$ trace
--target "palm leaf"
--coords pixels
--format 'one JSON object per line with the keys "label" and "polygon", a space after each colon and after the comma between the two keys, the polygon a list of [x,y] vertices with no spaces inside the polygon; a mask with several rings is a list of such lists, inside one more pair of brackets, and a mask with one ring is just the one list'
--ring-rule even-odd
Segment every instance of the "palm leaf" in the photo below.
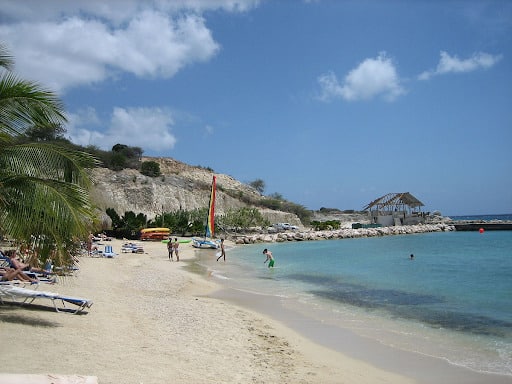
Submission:
{"label": "palm leaf", "polygon": [[42,121],[51,124],[61,124],[67,121],[63,112],[64,106],[57,96],[52,92],[44,89],[38,83],[19,79],[14,73],[6,72],[0,78],[0,133],[5,133],[11,135],[18,135]]}
{"label": "palm leaf", "polygon": [[[88,191],[91,181],[88,170],[98,162],[89,154],[46,143],[17,144],[17,138],[33,127],[49,125],[60,125],[66,122],[63,104],[53,92],[46,90],[36,83],[20,79],[12,73],[7,71],[0,75],[0,229],[17,240],[33,246],[44,260],[51,255],[53,262],[58,265],[68,264],[71,259],[73,243],[77,238],[84,237],[95,218]],[[0,66],[11,70],[13,62],[4,47],[0,43]]]}
{"label": "palm leaf", "polygon": [[4,45],[0,44],[0,67],[2,67],[8,70],[12,70],[14,66],[14,60],[12,56],[9,53],[7,49]]}

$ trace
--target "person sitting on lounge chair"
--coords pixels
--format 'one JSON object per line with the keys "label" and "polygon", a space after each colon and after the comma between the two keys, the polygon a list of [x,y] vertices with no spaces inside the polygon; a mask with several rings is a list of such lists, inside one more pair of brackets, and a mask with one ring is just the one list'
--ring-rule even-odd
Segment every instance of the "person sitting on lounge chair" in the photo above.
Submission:
{"label": "person sitting on lounge chair", "polygon": [[20,261],[18,257],[16,255],[16,250],[9,250],[5,251],[5,256],[9,257],[11,266],[14,269],[28,272],[41,273],[48,273],[48,271],[45,271],[41,268],[33,267],[29,264],[24,263]]}
{"label": "person sitting on lounge chair", "polygon": [[26,275],[23,271],[14,269],[12,268],[0,268],[0,277],[1,275],[0,281],[11,281],[15,279],[17,279],[21,281],[33,283],[37,283],[39,281],[36,279],[30,278],[30,277]]}

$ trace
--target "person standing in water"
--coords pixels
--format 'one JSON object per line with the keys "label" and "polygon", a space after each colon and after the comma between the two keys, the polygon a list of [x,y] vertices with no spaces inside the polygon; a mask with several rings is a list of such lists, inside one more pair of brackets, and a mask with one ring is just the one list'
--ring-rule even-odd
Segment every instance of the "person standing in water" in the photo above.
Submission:
{"label": "person standing in water", "polygon": [[264,249],[262,253],[266,255],[266,259],[264,262],[265,264],[268,260],[269,261],[268,268],[274,267],[274,259],[272,253],[268,249]]}
{"label": "person standing in water", "polygon": [[221,253],[219,257],[218,256],[217,261],[221,258],[223,257],[224,262],[226,257],[224,243],[224,239],[221,239],[220,247],[221,249]]}

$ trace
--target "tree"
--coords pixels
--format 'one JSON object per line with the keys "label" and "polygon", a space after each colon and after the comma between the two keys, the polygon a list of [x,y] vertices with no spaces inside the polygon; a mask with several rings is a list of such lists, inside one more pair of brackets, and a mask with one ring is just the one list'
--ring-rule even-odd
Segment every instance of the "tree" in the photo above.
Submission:
{"label": "tree", "polygon": [[161,215],[157,215],[151,224],[156,226],[167,227],[171,229],[171,233],[176,234],[180,234],[183,236],[190,231],[189,225],[191,213],[188,211],[180,209],[176,211],[164,213]]}
{"label": "tree", "polygon": [[67,130],[60,124],[38,124],[26,130],[26,135],[28,140],[35,141],[55,141],[59,139],[64,139],[63,135]]}
{"label": "tree", "polygon": [[112,227],[114,230],[123,226],[123,222],[121,218],[113,208],[108,208],[106,209],[106,213],[111,219],[112,223]]}
{"label": "tree", "polygon": [[87,170],[98,162],[89,154],[45,142],[25,142],[17,140],[35,127],[41,126],[56,127],[66,123],[63,104],[53,92],[42,88],[39,84],[18,78],[11,70],[13,61],[4,46],[0,44],[0,100],[0,228],[4,233],[21,242],[32,245],[42,261],[52,255],[52,261],[57,265],[68,264],[71,260],[70,251],[74,240],[85,237],[95,218],[88,191],[90,180]]}
{"label": "tree", "polygon": [[265,187],[265,182],[261,179],[257,179],[253,181],[248,184],[261,194],[263,194],[264,191],[266,186]]}
{"label": "tree", "polygon": [[112,170],[117,171],[119,171],[125,168],[127,163],[127,158],[122,153],[118,152],[113,152],[109,160],[110,165],[109,166]]}
{"label": "tree", "polygon": [[143,151],[140,147],[131,147],[127,145],[118,143],[112,147],[112,162],[113,166],[112,169],[119,170],[125,168],[129,168],[138,169],[141,158]]}
{"label": "tree", "polygon": [[218,221],[222,227],[226,229],[229,228],[236,232],[239,230],[245,230],[251,227],[262,226],[268,226],[269,222],[262,216],[258,209],[246,207],[241,208],[228,210]]}

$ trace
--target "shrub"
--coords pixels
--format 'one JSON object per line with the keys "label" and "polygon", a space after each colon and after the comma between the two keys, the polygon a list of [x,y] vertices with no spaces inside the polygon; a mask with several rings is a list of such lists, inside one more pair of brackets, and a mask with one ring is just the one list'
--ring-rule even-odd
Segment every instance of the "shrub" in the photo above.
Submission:
{"label": "shrub", "polygon": [[146,176],[153,177],[157,177],[161,175],[160,165],[157,162],[153,161],[143,161],[140,168],[140,173]]}

